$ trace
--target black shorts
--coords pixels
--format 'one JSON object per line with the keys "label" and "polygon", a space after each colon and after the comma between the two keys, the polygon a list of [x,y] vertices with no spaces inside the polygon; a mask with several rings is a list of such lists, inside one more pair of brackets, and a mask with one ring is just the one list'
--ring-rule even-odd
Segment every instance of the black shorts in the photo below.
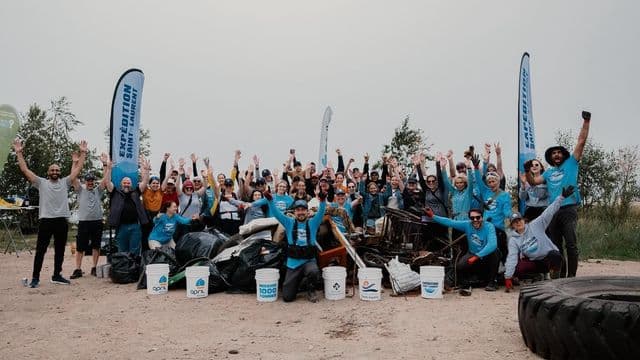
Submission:
{"label": "black shorts", "polygon": [[77,239],[76,246],[78,251],[88,251],[92,249],[99,249],[101,245],[101,240],[103,228],[102,220],[96,220],[94,221],[80,221],[78,225]]}

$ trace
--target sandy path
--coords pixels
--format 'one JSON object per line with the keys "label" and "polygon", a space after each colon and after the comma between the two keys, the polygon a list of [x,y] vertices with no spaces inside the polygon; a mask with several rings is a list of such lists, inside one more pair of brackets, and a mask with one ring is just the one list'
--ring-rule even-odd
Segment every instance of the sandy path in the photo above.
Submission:
{"label": "sandy path", "polygon": [[[43,283],[39,289],[27,289],[20,284],[20,279],[30,274],[33,256],[0,255],[0,358],[5,359],[277,359],[350,359],[373,358],[402,359],[535,359],[522,342],[517,321],[517,291],[508,294],[501,291],[489,293],[477,288],[471,297],[461,297],[456,294],[446,294],[444,300],[426,300],[419,297],[391,297],[388,289],[380,302],[364,302],[354,298],[334,302],[322,299],[318,304],[310,304],[302,297],[293,303],[258,303],[253,294],[214,294],[204,299],[187,299],[184,290],[171,291],[167,296],[148,296],[145,291],[135,291],[135,285],[116,285],[105,279],[86,277],[73,281],[71,286],[53,285],[47,281],[52,270],[53,258],[51,250],[47,255],[42,275]],[[627,274],[640,275],[640,262],[596,261],[580,263],[579,274]],[[65,262],[65,274],[69,275],[72,269],[72,258],[67,251]]]}

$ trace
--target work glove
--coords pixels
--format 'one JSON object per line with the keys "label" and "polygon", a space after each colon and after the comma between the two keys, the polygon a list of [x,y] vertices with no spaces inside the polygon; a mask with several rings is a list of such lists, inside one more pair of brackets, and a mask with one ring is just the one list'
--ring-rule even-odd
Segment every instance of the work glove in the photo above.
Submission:
{"label": "work glove", "polygon": [[318,197],[320,201],[325,201],[327,197],[327,193],[323,191],[321,191],[318,193]]}
{"label": "work glove", "polygon": [[574,193],[575,189],[575,187],[571,185],[568,186],[563,188],[562,191],[562,195],[564,198],[568,198],[569,197]]}
{"label": "work glove", "polygon": [[424,212],[427,217],[431,219],[432,218],[434,217],[434,213],[432,209],[428,207],[424,209]]}
{"label": "work glove", "polygon": [[273,197],[270,191],[264,191],[263,193],[263,197],[269,201],[270,201],[274,198]]}
{"label": "work glove", "polygon": [[471,257],[467,260],[467,263],[470,265],[472,265],[479,260],[479,257],[475,255]]}
{"label": "work glove", "polygon": [[586,121],[590,121],[591,117],[591,113],[587,111],[582,111],[582,118]]}
{"label": "work glove", "polygon": [[508,292],[512,289],[513,289],[513,285],[512,280],[511,278],[507,278],[506,280],[505,278],[505,291]]}
{"label": "work glove", "polygon": [[478,154],[474,154],[471,159],[472,163],[473,163],[474,169],[478,170],[479,168],[480,163],[480,159]]}

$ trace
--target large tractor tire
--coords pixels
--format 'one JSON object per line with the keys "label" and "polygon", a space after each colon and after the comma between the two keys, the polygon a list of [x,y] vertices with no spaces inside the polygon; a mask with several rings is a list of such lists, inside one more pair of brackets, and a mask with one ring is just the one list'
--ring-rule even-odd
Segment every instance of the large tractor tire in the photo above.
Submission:
{"label": "large tractor tire", "polygon": [[533,352],[546,359],[640,359],[640,277],[620,276],[591,276],[556,280],[533,284],[522,289],[519,296],[518,313],[520,329],[526,346]]}

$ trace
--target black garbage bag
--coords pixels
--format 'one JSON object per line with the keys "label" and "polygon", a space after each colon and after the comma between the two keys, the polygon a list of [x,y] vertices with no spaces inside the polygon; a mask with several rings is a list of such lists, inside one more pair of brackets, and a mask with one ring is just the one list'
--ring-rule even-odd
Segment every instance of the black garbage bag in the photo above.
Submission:
{"label": "black garbage bag", "polygon": [[138,281],[141,269],[139,256],[126,252],[118,252],[109,256],[109,263],[111,264],[109,276],[114,283],[124,284],[131,283]]}
{"label": "black garbage bag", "polygon": [[191,260],[196,258],[203,257],[211,258],[217,254],[218,250],[227,239],[227,236],[221,236],[208,232],[192,232],[184,235],[177,243],[175,252],[177,261],[181,264],[185,264]]}
{"label": "black garbage bag", "polygon": [[141,265],[140,274],[137,287],[137,290],[146,289],[146,275],[145,273],[146,265],[153,264],[169,264],[169,276],[173,275],[179,271],[179,265],[175,257],[175,250],[168,246],[163,246],[163,247],[155,249],[144,251],[141,260]]}
{"label": "black garbage bag", "polygon": [[231,289],[234,290],[251,293],[256,291],[256,285],[255,276],[256,270],[264,268],[281,268],[285,259],[285,252],[281,245],[270,240],[257,240],[240,251],[238,255],[225,263],[220,264],[216,264],[223,278],[227,279]]}
{"label": "black garbage bag", "polygon": [[210,276],[209,274],[209,284],[208,282],[209,293],[213,293],[222,292],[228,289],[230,285],[227,281],[222,275],[215,264],[210,260],[209,260],[207,264],[209,267]]}

